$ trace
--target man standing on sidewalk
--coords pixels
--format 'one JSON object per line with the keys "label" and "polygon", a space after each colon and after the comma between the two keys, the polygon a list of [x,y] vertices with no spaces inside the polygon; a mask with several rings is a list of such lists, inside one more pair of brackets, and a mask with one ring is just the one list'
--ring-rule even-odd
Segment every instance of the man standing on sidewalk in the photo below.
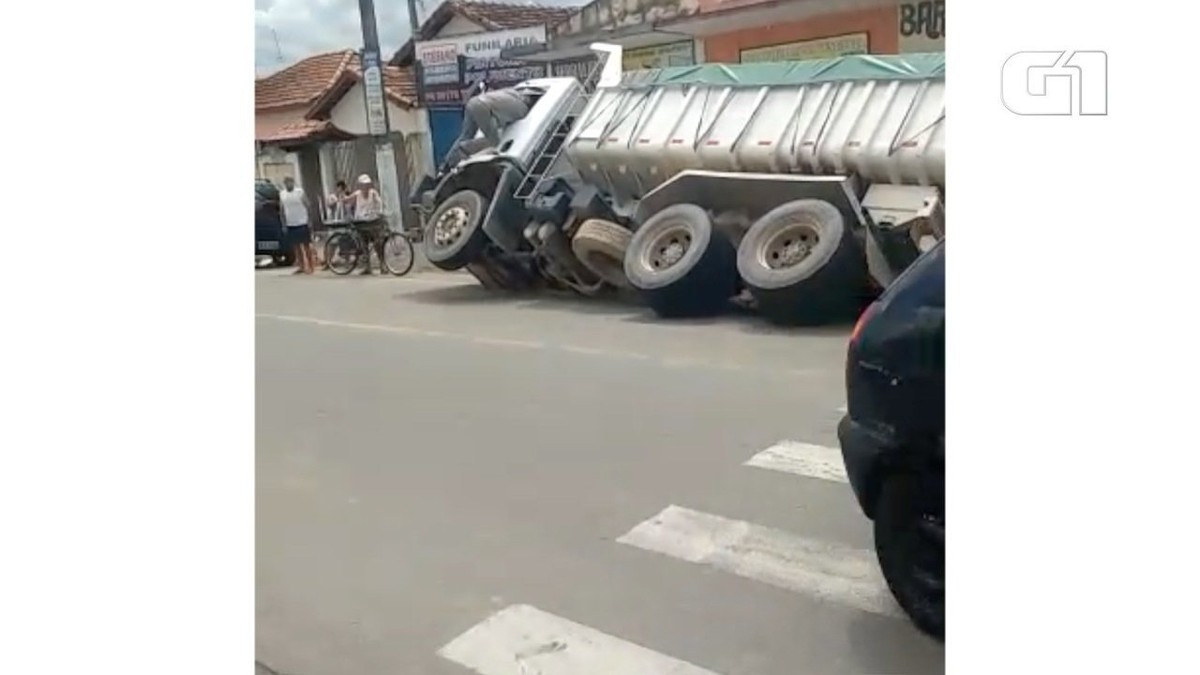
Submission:
{"label": "man standing on sidewalk", "polygon": [[384,256],[383,245],[388,223],[384,219],[382,197],[375,188],[369,175],[361,174],[357,181],[357,188],[353,195],[353,220],[357,229],[366,245],[362,257],[364,268],[361,274],[371,275],[371,252],[376,250],[382,269]]}
{"label": "man standing on sidewalk", "polygon": [[315,253],[312,245],[306,196],[302,189],[296,187],[294,179],[289,176],[284,179],[284,189],[280,194],[280,199],[283,209],[286,227],[287,239],[293,247],[299,268],[295,273],[312,274],[316,268]]}

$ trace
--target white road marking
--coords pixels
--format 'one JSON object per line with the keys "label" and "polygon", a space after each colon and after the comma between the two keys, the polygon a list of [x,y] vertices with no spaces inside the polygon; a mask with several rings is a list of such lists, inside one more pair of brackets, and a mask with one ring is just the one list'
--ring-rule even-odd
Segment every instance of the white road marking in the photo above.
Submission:
{"label": "white road marking", "polygon": [[875,556],[869,552],[839,544],[807,539],[779,530],[672,505],[635,527],[616,541],[621,543],[808,595],[884,616],[901,616],[879,572]]}
{"label": "white road marking", "polygon": [[715,364],[701,360],[688,360],[675,358],[668,355],[657,355],[563,344],[553,344],[535,341],[511,339],[425,329],[411,326],[360,323],[330,320],[305,316],[263,313],[257,313],[256,318],[296,323],[352,329],[421,337],[463,341],[494,346],[519,347],[556,350],[560,352],[641,361],[651,361],[668,368],[684,368],[744,373],[766,376],[786,375],[790,376],[813,377],[828,375],[828,371],[814,370],[805,371],[782,370],[729,363]]}
{"label": "white road marking", "polygon": [[424,331],[410,327],[335,321],[303,316],[264,314],[256,314],[257,317],[287,322],[300,323],[343,328],[410,335],[420,335],[433,334],[433,331]]}
{"label": "white road marking", "polygon": [[560,345],[558,348],[562,351],[570,353],[592,356],[596,356],[612,358],[619,358],[635,360],[649,360],[653,358],[648,355],[632,352],[571,345]]}
{"label": "white road marking", "polygon": [[785,440],[775,444],[753,456],[743,465],[819,479],[844,483],[848,482],[841,453],[838,449],[806,443]]}
{"label": "white road marking", "polygon": [[718,675],[713,672],[526,605],[514,605],[500,611],[456,638],[438,651],[439,656],[483,675]]}
{"label": "white road marking", "polygon": [[848,411],[848,406],[846,405],[842,405],[837,408],[838,413],[846,414]]}
{"label": "white road marking", "polygon": [[475,337],[472,341],[479,344],[484,344],[496,346],[515,347],[532,348],[537,349],[544,348],[547,346],[544,342],[534,341],[516,340],[486,337]]}

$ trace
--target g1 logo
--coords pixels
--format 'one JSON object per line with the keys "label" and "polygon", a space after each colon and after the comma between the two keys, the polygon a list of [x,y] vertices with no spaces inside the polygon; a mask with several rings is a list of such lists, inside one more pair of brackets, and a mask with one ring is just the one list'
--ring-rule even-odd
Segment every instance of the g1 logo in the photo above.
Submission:
{"label": "g1 logo", "polygon": [[1002,102],[1014,114],[1026,116],[1107,116],[1107,53],[1102,51],[1028,51],[1013,54],[1005,62],[1002,69]]}

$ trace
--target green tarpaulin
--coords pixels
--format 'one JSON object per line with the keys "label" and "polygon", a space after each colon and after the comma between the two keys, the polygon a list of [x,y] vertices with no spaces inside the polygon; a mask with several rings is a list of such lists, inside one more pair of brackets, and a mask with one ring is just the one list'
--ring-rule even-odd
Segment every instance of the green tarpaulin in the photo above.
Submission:
{"label": "green tarpaulin", "polygon": [[897,55],[853,55],[827,59],[787,62],[743,64],[709,64],[627,72],[622,81],[622,87],[707,84],[712,85],[765,86],[817,84],[834,81],[877,80],[919,80],[944,78],[945,54],[940,52]]}

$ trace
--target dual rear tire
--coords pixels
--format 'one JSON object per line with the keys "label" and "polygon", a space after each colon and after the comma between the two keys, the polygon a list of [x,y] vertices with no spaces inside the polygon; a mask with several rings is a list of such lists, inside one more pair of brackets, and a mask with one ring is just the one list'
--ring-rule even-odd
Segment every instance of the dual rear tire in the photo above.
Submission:
{"label": "dual rear tire", "polygon": [[837,207],[823,200],[805,199],[786,203],[765,214],[750,227],[739,246],[737,263],[738,271],[758,305],[760,312],[773,322],[784,324],[817,324],[854,319],[863,307],[867,286],[866,264],[862,248]]}
{"label": "dual rear tire", "polygon": [[736,265],[736,251],[731,241],[714,226],[707,212],[694,204],[675,204],[655,214],[633,233],[624,257],[624,275],[657,315],[664,317],[690,317],[710,315],[720,312],[738,289],[739,283]]}
{"label": "dual rear tire", "polygon": [[752,224],[738,247],[712,221],[707,211],[693,204],[675,204],[654,215],[633,233],[624,256],[624,276],[657,314],[664,317],[697,316],[720,312],[744,282],[765,317],[778,324],[816,324],[856,317],[862,305],[867,271],[861,248],[837,207],[822,200],[808,199],[789,202],[772,210]]}
{"label": "dual rear tire", "polygon": [[[867,275],[863,252],[839,210],[828,202],[806,198],[778,206],[752,224],[737,248],[722,229],[716,228],[708,212],[695,204],[675,204],[653,215],[633,233],[616,224],[601,220],[586,220],[572,239],[572,251],[588,268],[614,287],[636,289],[655,313],[663,317],[694,317],[720,313],[744,282],[765,317],[779,324],[814,324],[854,318],[863,304]],[[482,224],[488,203],[481,193],[464,188],[443,201],[431,216],[425,238],[425,256],[439,269],[454,271],[478,260],[488,243]]]}

